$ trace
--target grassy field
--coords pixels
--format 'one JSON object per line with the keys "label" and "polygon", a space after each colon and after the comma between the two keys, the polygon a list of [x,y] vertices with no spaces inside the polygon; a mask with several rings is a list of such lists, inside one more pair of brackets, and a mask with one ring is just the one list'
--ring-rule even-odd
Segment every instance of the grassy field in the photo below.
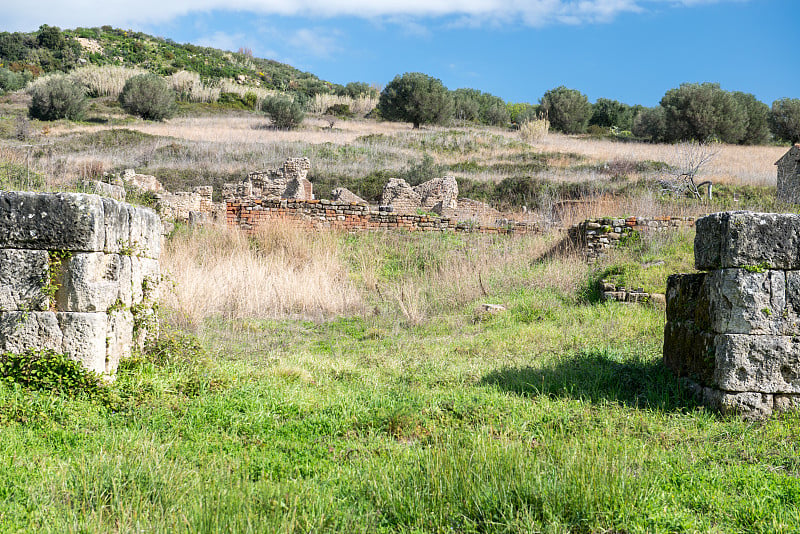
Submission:
{"label": "grassy field", "polygon": [[[629,244],[592,267],[563,243],[563,230],[512,238],[478,235],[308,233],[278,225],[250,238],[224,228],[189,229],[179,226],[166,243],[162,334],[158,342],[124,364],[102,398],[38,389],[0,380],[0,532],[626,532],[800,532],[800,414],[786,414],[758,423],[723,417],[699,407],[660,362],[665,310],[651,306],[599,302],[597,284],[601,278],[661,292],[668,274],[693,270],[693,230],[656,235]],[[36,127],[33,149],[7,137],[0,145],[0,182],[43,189],[70,187],[80,175],[131,167],[151,170],[171,184],[195,184],[278,164],[286,156],[309,155],[320,187],[343,175],[367,183],[386,171],[410,177],[448,170],[472,187],[512,180],[538,184],[535,198],[513,189],[544,221],[552,204],[567,197],[588,201],[576,219],[602,209],[605,215],[697,214],[727,207],[780,208],[770,187],[781,147],[722,147],[710,173],[718,178],[714,203],[664,199],[653,188],[653,180],[675,156],[673,147],[551,135],[533,146],[502,129],[459,127],[413,131],[403,125],[342,120],[331,132],[310,119],[298,133],[260,130],[258,117],[225,115],[175,119],[163,125],[132,121],[113,129],[101,121]],[[8,123],[22,104],[7,99],[0,105]],[[490,315],[483,303],[502,304],[507,311]]]}

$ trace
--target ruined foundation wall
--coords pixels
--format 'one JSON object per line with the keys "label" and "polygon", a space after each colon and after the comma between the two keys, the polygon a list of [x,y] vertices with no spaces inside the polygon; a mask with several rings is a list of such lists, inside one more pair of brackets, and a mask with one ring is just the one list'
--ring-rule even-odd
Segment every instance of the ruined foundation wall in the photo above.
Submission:
{"label": "ruined foundation wall", "polygon": [[0,351],[17,353],[30,349],[49,349],[66,354],[96,373],[113,375],[120,359],[130,355],[132,347],[145,341],[155,330],[153,310],[159,278],[159,257],[161,246],[161,222],[154,211],[94,195],[65,193],[0,192]]}
{"label": "ruined foundation wall", "polygon": [[588,219],[568,229],[569,238],[578,248],[583,249],[587,260],[593,262],[607,253],[609,249],[615,248],[626,238],[636,233],[646,233],[654,231],[691,227],[695,222],[694,217],[641,217]]}
{"label": "ruined foundation wall", "polygon": [[684,378],[702,402],[724,412],[737,412],[753,418],[764,417],[800,405],[800,215],[741,212],[723,212],[701,218],[696,222],[695,257],[696,268],[707,272],[671,275],[667,285],[667,320],[664,337],[664,362],[673,372]]}
{"label": "ruined foundation wall", "polygon": [[277,220],[289,221],[312,229],[329,228],[354,232],[397,229],[412,231],[470,232],[497,234],[513,234],[518,235],[539,232],[539,228],[533,224],[510,222],[502,226],[484,226],[468,223],[460,223],[453,219],[422,215],[415,215],[371,210],[368,205],[356,203],[338,202],[327,200],[311,200],[271,199],[266,198],[258,200],[236,200],[227,202],[227,222],[229,226],[237,226],[248,232],[256,231],[258,227]]}

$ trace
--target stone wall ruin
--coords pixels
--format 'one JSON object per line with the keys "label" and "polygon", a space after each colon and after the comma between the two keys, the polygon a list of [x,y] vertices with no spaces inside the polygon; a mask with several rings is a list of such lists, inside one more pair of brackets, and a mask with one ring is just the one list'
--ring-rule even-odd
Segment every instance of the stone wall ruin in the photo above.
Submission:
{"label": "stone wall ruin", "polygon": [[161,247],[161,223],[154,211],[94,195],[70,193],[0,192],[0,352],[18,353],[30,349],[48,349],[63,353],[101,375],[113,376],[120,360],[130,355],[132,347],[143,344],[148,337],[156,332],[154,308],[160,275],[158,259]]}
{"label": "stone wall ruin", "polygon": [[794,144],[775,164],[777,167],[777,198],[784,202],[796,204],[800,204],[800,145]]}
{"label": "stone wall ruin", "polygon": [[744,212],[720,212],[700,219],[696,223],[695,266],[704,273],[670,275],[667,285],[667,320],[664,337],[664,362],[673,372],[684,379],[690,388],[702,402],[725,413],[740,413],[750,418],[759,418],[800,405],[800,215]]}

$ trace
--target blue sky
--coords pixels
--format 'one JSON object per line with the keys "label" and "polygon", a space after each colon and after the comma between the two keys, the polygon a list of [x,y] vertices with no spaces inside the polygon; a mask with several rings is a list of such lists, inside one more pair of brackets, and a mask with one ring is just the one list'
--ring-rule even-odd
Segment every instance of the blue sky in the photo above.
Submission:
{"label": "blue sky", "polygon": [[186,42],[233,50],[250,47],[256,56],[279,60],[333,82],[363,81],[383,85],[402,72],[420,71],[441,79],[448,88],[473,87],[515,102],[536,102],[546,90],[561,85],[581,90],[592,101],[604,96],[632,104],[656,105],[666,91],[685,82],[719,82],[724,89],[751,92],[768,104],[780,97],[800,98],[800,70],[797,59],[800,36],[800,2],[793,0],[388,0],[145,0],[134,2],[127,0],[41,0],[26,6],[16,0],[4,0],[2,31],[31,31],[43,23],[69,28],[109,24]]}

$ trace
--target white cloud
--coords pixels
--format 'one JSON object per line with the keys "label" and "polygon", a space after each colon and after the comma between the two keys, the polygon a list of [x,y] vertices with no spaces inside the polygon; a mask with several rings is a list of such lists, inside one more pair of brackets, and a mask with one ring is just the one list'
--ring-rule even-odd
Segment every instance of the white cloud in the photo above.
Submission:
{"label": "white cloud", "polygon": [[330,57],[340,50],[337,40],[339,32],[318,28],[304,28],[292,32],[286,39],[287,44],[293,49],[306,55],[322,58]]}
{"label": "white cloud", "polygon": [[378,0],[140,0],[134,3],[127,0],[40,0],[36,2],[10,2],[3,10],[3,29],[30,31],[45,23],[66,27],[110,25],[125,27],[129,25],[163,23],[183,15],[215,11],[239,11],[270,15],[289,15],[322,17],[349,16],[365,18],[384,17],[436,17],[447,16],[466,17],[474,23],[521,23],[534,26],[558,23],[567,24],[601,22],[610,20],[620,13],[641,11],[649,5],[688,6],[711,3],[742,0]]}

